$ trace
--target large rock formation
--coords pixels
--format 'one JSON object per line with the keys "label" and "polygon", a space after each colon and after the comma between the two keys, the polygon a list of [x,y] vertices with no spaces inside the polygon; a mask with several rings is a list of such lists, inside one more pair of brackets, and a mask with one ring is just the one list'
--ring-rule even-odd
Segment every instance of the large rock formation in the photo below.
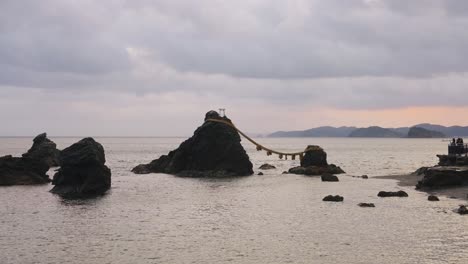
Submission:
{"label": "large rock formation", "polygon": [[468,167],[454,167],[438,166],[436,167],[428,168],[425,172],[422,180],[417,183],[416,188],[418,189],[429,188],[446,187],[453,186],[468,185]]}
{"label": "large rock formation", "polygon": [[13,157],[9,154],[8,156],[0,157],[0,186],[11,185],[26,185],[43,184],[51,182],[47,174],[46,174],[49,169],[48,165],[40,160],[35,160],[27,158]]}
{"label": "large rock formation", "polygon": [[29,149],[27,153],[23,154],[23,157],[28,158],[35,160],[41,160],[45,162],[50,167],[54,167],[59,166],[59,161],[60,151],[56,148],[56,144],[48,138],[46,133],[42,133],[33,139],[33,146]]}
{"label": "large rock formation", "polygon": [[292,168],[289,171],[289,173],[305,175],[312,176],[316,175],[331,174],[338,174],[345,173],[341,168],[333,164],[328,164],[327,159],[327,155],[325,151],[321,147],[317,146],[311,146],[313,145],[307,147],[307,151],[301,161],[301,166]]}
{"label": "large rock formation", "polygon": [[56,186],[50,192],[66,196],[78,196],[99,195],[105,193],[111,186],[111,171],[105,164],[106,160],[103,146],[97,142],[92,138],[85,138],[65,149],[61,152],[60,161],[61,167],[53,178],[52,184]]}
{"label": "large rock formation", "polygon": [[50,182],[47,172],[51,166],[57,166],[59,152],[56,148],[56,144],[47,138],[47,134],[43,133],[34,138],[32,147],[21,157],[12,157],[11,155],[0,157],[0,185],[23,185],[42,184]]}
{"label": "large rock formation", "polygon": [[216,111],[209,111],[205,117],[205,123],[195,131],[193,136],[185,141],[175,150],[171,151],[168,155],[164,155],[148,164],[142,164],[135,167],[132,171],[137,174],[158,173],[166,173],[186,177],[218,177],[245,176],[253,174],[252,165],[247,154],[241,144],[241,139],[237,131],[229,125],[221,123],[206,121],[209,119],[214,119],[231,122],[227,117],[221,117]]}

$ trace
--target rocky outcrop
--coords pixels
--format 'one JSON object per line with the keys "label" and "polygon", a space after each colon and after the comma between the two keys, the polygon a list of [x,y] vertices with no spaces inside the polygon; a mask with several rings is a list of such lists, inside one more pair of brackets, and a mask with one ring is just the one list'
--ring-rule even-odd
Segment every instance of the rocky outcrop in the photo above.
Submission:
{"label": "rocky outcrop", "polygon": [[259,172],[257,175],[261,176],[265,174],[263,172]]}
{"label": "rocky outcrop", "polygon": [[9,154],[8,156],[0,157],[0,186],[17,185],[25,185],[44,184],[50,182],[49,176],[46,174],[49,169],[48,165],[40,160],[36,160],[27,158],[13,157]]}
{"label": "rocky outcrop", "polygon": [[466,205],[460,205],[457,211],[457,213],[461,214],[459,215],[464,215],[468,214],[468,207],[467,209]]}
{"label": "rocky outcrop", "polygon": [[407,193],[403,191],[391,192],[382,191],[378,193],[378,197],[408,197],[408,195]]}
{"label": "rocky outcrop", "polygon": [[417,189],[430,188],[437,188],[442,187],[455,186],[468,185],[468,167],[431,167],[433,168],[428,168],[425,172],[422,180],[417,183],[416,187]]}
{"label": "rocky outcrop", "polygon": [[266,163],[262,165],[259,167],[259,169],[264,170],[276,169],[276,167],[272,165]]}
{"label": "rocky outcrop", "polygon": [[321,180],[325,182],[338,182],[339,180],[337,176],[336,175],[328,174],[324,174],[321,176]]}
{"label": "rocky outcrop", "polygon": [[42,133],[34,138],[32,147],[28,151],[27,153],[23,154],[23,158],[28,158],[34,160],[40,160],[46,163],[50,167],[55,167],[60,165],[59,162],[60,151],[57,148],[55,143],[47,138],[47,133]]}
{"label": "rocky outcrop", "polygon": [[437,155],[438,159],[439,157],[439,161],[438,165],[441,166],[468,166],[468,158],[467,156],[455,155]]}
{"label": "rocky outcrop", "polygon": [[333,164],[328,164],[327,159],[327,155],[325,151],[321,147],[317,146],[307,146],[308,151],[305,154],[301,161],[301,166],[296,167],[289,169],[289,173],[296,174],[311,176],[316,176],[326,174],[338,174],[345,173],[341,168]]}
{"label": "rocky outcrop", "polygon": [[428,197],[428,201],[440,201],[438,197],[434,195],[429,195]]}
{"label": "rocky outcrop", "polygon": [[216,111],[209,111],[205,117],[205,123],[196,130],[193,136],[185,141],[175,150],[171,151],[168,155],[164,155],[148,164],[142,164],[135,167],[132,171],[137,174],[158,173],[165,173],[172,174],[184,177],[220,177],[247,176],[253,174],[252,165],[247,154],[241,144],[241,139],[237,131],[227,124],[207,121],[209,119],[215,119],[227,122],[231,122],[228,118],[219,116]]}
{"label": "rocky outcrop", "polygon": [[325,197],[324,197],[322,201],[336,202],[340,202],[344,201],[344,197],[338,195],[332,196],[334,195],[329,195]]}
{"label": "rocky outcrop", "polygon": [[43,133],[34,138],[32,147],[21,157],[12,157],[11,155],[0,157],[0,185],[25,185],[44,184],[50,182],[49,176],[46,174],[51,166],[57,166],[59,152],[56,147],[55,143],[48,139],[46,133]]}
{"label": "rocky outcrop", "polygon": [[105,164],[106,160],[103,146],[97,142],[92,138],[85,138],[65,149],[61,152],[60,161],[61,167],[53,178],[52,184],[55,185],[51,191],[53,193],[59,194],[64,196],[77,197],[99,195],[105,193],[111,186],[111,171]]}

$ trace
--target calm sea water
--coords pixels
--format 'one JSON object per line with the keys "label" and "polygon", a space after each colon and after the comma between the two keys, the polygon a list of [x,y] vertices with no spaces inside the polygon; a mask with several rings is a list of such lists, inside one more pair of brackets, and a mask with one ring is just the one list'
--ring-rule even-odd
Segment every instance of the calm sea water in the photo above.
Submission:
{"label": "calm sea water", "polygon": [[[286,161],[266,156],[264,152],[256,152],[252,145],[243,143],[256,168],[266,162],[276,165],[278,170],[266,171],[264,175],[230,179],[186,179],[163,174],[135,175],[129,171],[137,164],[147,162],[177,147],[183,138],[97,138],[105,147],[108,166],[112,169],[113,183],[111,191],[106,195],[97,199],[68,201],[49,193],[50,186],[17,186],[0,188],[0,263],[256,263],[468,263],[468,219],[451,211],[464,201],[442,197],[440,202],[431,203],[426,200],[427,194],[399,186],[392,180],[373,179],[365,180],[349,176],[366,174],[372,176],[408,173],[422,166],[436,164],[435,153],[446,153],[447,143],[437,139],[349,139],[345,138],[273,139],[259,139],[265,146],[290,151],[301,150],[310,144],[320,145],[328,152],[329,161],[342,167],[348,174],[340,176],[339,183],[323,183],[320,178],[295,175],[281,175],[282,171],[297,165],[297,161]],[[24,153],[31,146],[32,138],[0,138],[0,155]],[[377,198],[378,190],[401,190],[409,192],[409,198]],[[339,194],[345,197],[344,203],[326,203],[321,201],[327,194]],[[61,149],[75,142],[78,138],[52,138]],[[361,202],[376,203],[376,208],[361,208],[356,205]]]}

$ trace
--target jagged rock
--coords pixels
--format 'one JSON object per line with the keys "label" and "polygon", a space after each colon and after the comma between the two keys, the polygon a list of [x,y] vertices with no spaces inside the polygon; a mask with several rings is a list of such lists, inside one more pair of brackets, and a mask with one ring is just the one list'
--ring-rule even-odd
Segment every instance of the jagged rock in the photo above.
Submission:
{"label": "jagged rock", "polygon": [[416,171],[411,174],[413,175],[421,175],[425,174],[425,172],[430,168],[428,167],[422,167],[416,170]]}
{"label": "jagged rock", "polygon": [[309,149],[305,154],[302,160],[301,161],[301,167],[306,167],[313,166],[324,167],[328,166],[327,159],[327,155],[325,151],[320,147],[315,145],[310,145],[305,149]]}
{"label": "jagged rock", "polygon": [[310,176],[316,176],[326,174],[338,174],[345,173],[341,168],[333,164],[328,164],[327,159],[327,155],[325,151],[321,147],[317,146],[309,145],[307,148],[308,150],[301,161],[301,166],[289,169],[289,173],[305,175]]}
{"label": "jagged rock", "polygon": [[437,196],[433,195],[429,195],[428,197],[428,201],[439,201],[439,198]]}
{"label": "jagged rock", "polygon": [[272,165],[268,164],[264,163],[266,164],[261,165],[259,168],[259,169],[264,170],[276,169],[276,167]]}
{"label": "jagged rock", "polygon": [[457,213],[460,213],[458,214],[463,215],[468,214],[468,208],[464,205],[460,205],[457,211]]}
{"label": "jagged rock", "polygon": [[408,195],[407,193],[403,191],[391,192],[382,191],[378,193],[378,197],[408,197]]}
{"label": "jagged rock", "polygon": [[165,173],[172,174],[184,177],[218,177],[247,176],[253,174],[252,164],[247,154],[241,144],[241,139],[237,131],[229,125],[216,122],[206,122],[209,119],[216,119],[228,122],[231,122],[228,118],[219,116],[216,111],[210,111],[205,115],[205,123],[196,130],[193,136],[185,141],[175,150],[171,151],[168,155],[164,155],[148,164],[142,164],[135,167],[132,171],[137,174],[156,173]]}
{"label": "jagged rock", "polygon": [[260,172],[256,175],[262,176],[260,175],[264,175],[264,173],[263,172]]}
{"label": "jagged rock", "polygon": [[337,195],[333,196],[334,195],[329,195],[325,197],[324,196],[323,201],[337,202],[341,202],[345,200],[344,199],[342,196]]}
{"label": "jagged rock", "polygon": [[328,173],[321,175],[321,179],[322,181],[331,182],[338,182],[339,180],[337,176],[330,174],[326,174]]}
{"label": "jagged rock", "polygon": [[433,168],[428,168],[425,172],[422,180],[417,183],[416,187],[417,189],[428,188],[434,188],[450,186],[459,186],[468,184],[468,167],[431,167]]}
{"label": "jagged rock", "polygon": [[35,160],[41,160],[46,163],[50,167],[55,167],[60,165],[59,162],[60,151],[57,148],[55,143],[47,138],[47,133],[42,133],[34,138],[32,147],[28,151],[27,153],[23,154],[23,157]]}
{"label": "jagged rock", "polygon": [[371,203],[359,203],[358,206],[363,207],[370,207],[368,208],[372,207],[375,207],[375,204]]}
{"label": "jagged rock", "polygon": [[37,160],[26,158],[13,157],[9,154],[8,156],[0,157],[0,186],[11,185],[26,185],[43,184],[51,182],[47,174],[46,174],[49,169],[49,166],[41,160]]}
{"label": "jagged rock", "polygon": [[99,195],[105,193],[111,186],[111,170],[105,165],[105,155],[103,146],[97,142],[92,138],[85,138],[65,149],[61,152],[60,161],[61,167],[54,176],[52,183],[54,186],[51,192],[65,196],[76,197]]}

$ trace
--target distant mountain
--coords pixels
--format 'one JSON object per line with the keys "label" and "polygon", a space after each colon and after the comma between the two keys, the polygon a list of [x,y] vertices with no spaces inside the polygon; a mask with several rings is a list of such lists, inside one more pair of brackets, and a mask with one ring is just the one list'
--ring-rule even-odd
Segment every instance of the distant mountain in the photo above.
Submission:
{"label": "distant mountain", "polygon": [[[406,137],[410,131],[410,127],[389,128],[385,128],[374,126],[368,128],[346,127],[347,126],[339,127],[324,126],[300,131],[280,131],[272,133],[267,137],[349,137]],[[436,132],[439,132],[443,134],[447,137],[468,137],[468,126],[465,127],[461,126],[454,126],[448,127],[424,123],[413,126]]]}
{"label": "distant mountain", "polygon": [[423,128],[421,127],[413,127],[411,128],[410,128],[408,133],[407,136],[409,138],[444,138],[447,136],[446,135],[440,132]]}
{"label": "distant mountain", "polygon": [[267,137],[346,137],[353,131],[357,129],[356,127],[338,127],[325,126],[301,131],[279,131],[271,134]]}
{"label": "distant mountain", "polygon": [[453,126],[447,127],[439,125],[436,125],[424,123],[425,124],[419,124],[415,127],[419,127],[434,131],[440,132],[447,136],[448,137],[467,137],[468,135],[468,126]]}
{"label": "distant mountain", "polygon": [[397,132],[391,129],[384,128],[376,126],[370,126],[372,127],[364,128],[360,128],[355,130],[349,134],[349,137],[362,137],[381,138],[398,138],[403,137],[403,134]]}

